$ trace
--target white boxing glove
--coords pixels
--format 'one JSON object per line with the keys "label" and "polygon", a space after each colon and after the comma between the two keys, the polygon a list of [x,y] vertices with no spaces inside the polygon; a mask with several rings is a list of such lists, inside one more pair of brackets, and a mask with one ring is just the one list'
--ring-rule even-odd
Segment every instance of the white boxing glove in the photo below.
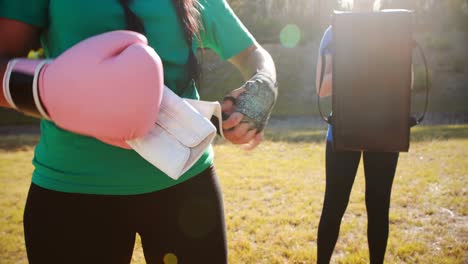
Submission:
{"label": "white boxing glove", "polygon": [[217,116],[219,121],[218,125],[221,125],[221,105],[217,102],[203,102],[195,100],[183,99],[178,96],[168,88],[164,87],[163,98],[160,107],[158,120],[148,134],[142,137],[127,141],[130,146],[145,159],[173,179],[176,180],[193,166],[212,142],[216,135],[217,130],[210,120],[213,115]]}
{"label": "white boxing glove", "polygon": [[222,126],[222,110],[220,103],[216,101],[204,101],[192,99],[188,99],[184,98],[183,100],[187,101],[190,105],[191,105],[201,114],[212,122],[212,123],[216,128],[219,135],[224,138],[224,136]]}

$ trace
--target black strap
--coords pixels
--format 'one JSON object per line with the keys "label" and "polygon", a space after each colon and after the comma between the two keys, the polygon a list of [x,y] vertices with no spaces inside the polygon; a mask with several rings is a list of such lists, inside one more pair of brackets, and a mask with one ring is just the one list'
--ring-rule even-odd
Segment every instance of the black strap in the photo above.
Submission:
{"label": "black strap", "polygon": [[9,83],[9,87],[11,98],[18,110],[28,115],[36,117],[42,117],[41,113],[37,107],[34,99],[33,88],[34,77],[33,75],[18,71],[12,71],[10,77]]}
{"label": "black strap", "polygon": [[429,101],[429,89],[430,84],[429,79],[429,73],[427,61],[425,55],[421,46],[415,40],[414,43],[423,61],[425,69],[425,82],[426,92],[424,109],[423,113],[419,118],[411,117],[410,122],[410,126],[414,126],[421,123],[423,120],[427,112]]}
{"label": "black strap", "polygon": [[214,115],[213,115],[210,120],[211,122],[215,127],[217,131],[217,134],[220,135],[221,135],[222,127],[220,127],[220,123],[218,117]]}
{"label": "black strap", "polygon": [[119,2],[122,7],[124,11],[125,18],[127,29],[130,30],[143,34],[145,34],[145,28],[143,23],[141,19],[131,10],[129,6],[132,1],[133,0],[119,0]]}

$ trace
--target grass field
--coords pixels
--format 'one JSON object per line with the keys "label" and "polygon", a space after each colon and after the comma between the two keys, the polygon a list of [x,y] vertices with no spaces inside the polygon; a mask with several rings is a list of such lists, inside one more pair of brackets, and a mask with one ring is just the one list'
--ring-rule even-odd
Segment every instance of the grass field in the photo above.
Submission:
{"label": "grass field", "polygon": [[[324,129],[308,128],[290,130],[277,128],[268,132],[264,143],[254,151],[247,153],[235,146],[224,142],[216,142],[215,147],[216,155],[215,160],[224,195],[230,263],[272,264],[277,263],[315,263],[316,233],[321,210],[324,188]],[[386,258],[386,263],[468,263],[468,125],[452,126],[427,126],[413,129],[410,153],[401,153],[393,189],[392,198],[390,235]],[[22,216],[26,194],[32,170],[31,159],[37,136],[0,136],[0,263],[27,263],[23,241]],[[332,263],[368,263],[365,214],[363,170],[360,166],[348,208],[342,223],[341,232]],[[139,242],[137,242],[132,263],[145,263]]]}

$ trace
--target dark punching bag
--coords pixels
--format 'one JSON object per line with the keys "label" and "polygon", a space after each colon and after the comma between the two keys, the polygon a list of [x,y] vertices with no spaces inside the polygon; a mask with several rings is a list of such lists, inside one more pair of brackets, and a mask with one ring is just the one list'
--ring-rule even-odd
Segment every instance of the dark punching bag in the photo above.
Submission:
{"label": "dark punching bag", "polygon": [[409,147],[412,74],[412,55],[415,44],[412,36],[413,12],[406,10],[390,10],[386,11],[363,13],[335,12],[332,18],[333,38],[331,49],[333,53],[332,72],[332,109],[333,115],[329,121],[333,126],[333,142],[335,150],[350,150],[396,152],[408,151]]}

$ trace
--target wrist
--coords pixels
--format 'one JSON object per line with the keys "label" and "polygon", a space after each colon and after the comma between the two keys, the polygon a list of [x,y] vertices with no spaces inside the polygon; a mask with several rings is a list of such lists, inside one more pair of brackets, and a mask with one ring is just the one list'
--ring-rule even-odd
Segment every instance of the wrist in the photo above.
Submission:
{"label": "wrist", "polygon": [[46,64],[48,60],[31,60],[20,58],[22,59],[14,59],[9,62],[6,68],[3,80],[3,89],[2,94],[7,105],[12,108],[27,115],[40,118],[45,118],[50,119],[46,112],[45,108],[40,100],[38,82],[39,75],[41,71]]}

